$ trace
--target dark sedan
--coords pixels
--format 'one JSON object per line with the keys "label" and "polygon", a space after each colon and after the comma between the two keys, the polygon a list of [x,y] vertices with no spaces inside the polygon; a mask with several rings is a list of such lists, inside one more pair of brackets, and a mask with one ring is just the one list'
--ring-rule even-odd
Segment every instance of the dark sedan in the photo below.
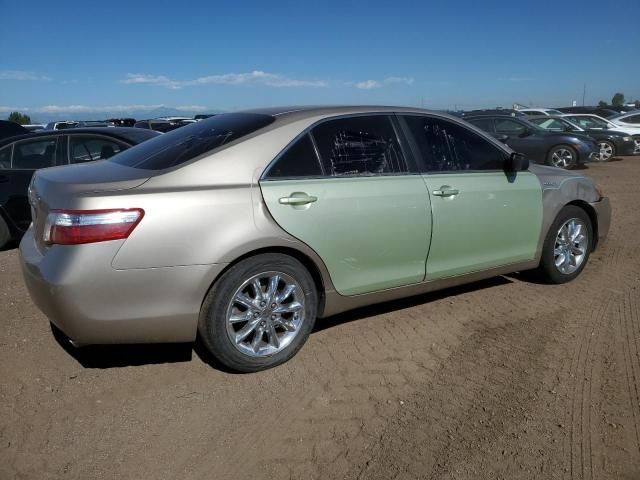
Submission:
{"label": "dark sedan", "polygon": [[567,169],[598,159],[599,148],[593,139],[586,135],[578,133],[550,132],[539,127],[522,118],[502,115],[486,116],[488,115],[463,117],[468,122],[485,131],[506,144],[514,150],[524,154],[534,162]]}
{"label": "dark sedan", "polygon": [[527,119],[532,123],[546,130],[556,132],[584,133],[588,135],[596,141],[599,147],[599,161],[606,161],[616,156],[627,156],[634,155],[635,145],[634,139],[627,133],[609,130],[585,129],[577,125],[566,118],[557,116],[538,116]]}
{"label": "dark sedan", "polygon": [[48,167],[79,163],[109,158],[119,152],[161,134],[150,130],[127,128],[79,128],[71,130],[55,130],[20,135],[0,140],[0,249],[12,239],[19,238],[26,230],[32,220],[28,198],[28,185],[35,170]]}

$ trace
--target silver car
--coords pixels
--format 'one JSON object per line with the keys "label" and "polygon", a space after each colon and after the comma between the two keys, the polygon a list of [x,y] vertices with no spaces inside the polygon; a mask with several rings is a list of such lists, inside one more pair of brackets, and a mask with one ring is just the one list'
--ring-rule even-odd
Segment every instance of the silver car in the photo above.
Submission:
{"label": "silver car", "polygon": [[549,167],[532,165],[521,155],[459,118],[419,109],[384,107],[327,107],[256,110],[218,115],[155,138],[101,162],[37,171],[29,191],[34,220],[20,246],[24,277],[35,303],[74,344],[161,342],[193,342],[199,332],[204,344],[222,364],[239,371],[256,371],[285,362],[300,349],[317,320],[353,308],[479,280],[501,274],[532,269],[551,283],[564,283],[580,275],[597,243],[609,232],[610,203],[588,177]]}

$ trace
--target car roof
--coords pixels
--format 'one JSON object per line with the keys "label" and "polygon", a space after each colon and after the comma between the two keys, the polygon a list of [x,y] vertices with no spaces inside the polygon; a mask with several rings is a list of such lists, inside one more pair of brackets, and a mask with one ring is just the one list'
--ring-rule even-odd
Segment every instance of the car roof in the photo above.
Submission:
{"label": "car roof", "polygon": [[57,130],[40,130],[26,134],[0,139],[0,147],[15,141],[41,137],[57,136],[82,133],[87,134],[97,134],[112,137],[130,143],[134,142],[139,143],[140,137],[146,134],[140,134],[141,131],[146,132],[149,138],[156,136],[157,132],[137,128],[127,127],[87,127],[85,128],[77,128]]}
{"label": "car roof", "polygon": [[380,113],[390,113],[427,114],[454,119],[459,121],[461,119],[444,112],[411,107],[376,105],[364,105],[360,106],[346,105],[338,105],[312,106],[287,106],[260,108],[244,110],[237,113],[250,113],[268,115],[275,117],[277,123],[281,124],[316,117],[326,117],[355,114]]}

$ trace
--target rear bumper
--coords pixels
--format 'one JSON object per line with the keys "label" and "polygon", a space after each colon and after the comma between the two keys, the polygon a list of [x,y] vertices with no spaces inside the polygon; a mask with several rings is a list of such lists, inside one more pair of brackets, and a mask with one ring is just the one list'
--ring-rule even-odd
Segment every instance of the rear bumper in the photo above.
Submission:
{"label": "rear bumper", "polygon": [[610,202],[608,197],[603,197],[597,202],[590,203],[596,213],[597,219],[597,225],[598,237],[596,247],[601,241],[605,239],[609,232],[611,221],[611,209]]}
{"label": "rear bumper", "polygon": [[53,246],[43,255],[36,247],[33,236],[33,230],[29,229],[20,243],[20,256],[24,279],[29,292],[36,305],[53,323],[73,341],[82,344],[189,342],[195,340],[200,306],[209,287],[224,265],[203,265],[117,270],[111,266],[111,260],[123,242],[116,241],[74,246]]}

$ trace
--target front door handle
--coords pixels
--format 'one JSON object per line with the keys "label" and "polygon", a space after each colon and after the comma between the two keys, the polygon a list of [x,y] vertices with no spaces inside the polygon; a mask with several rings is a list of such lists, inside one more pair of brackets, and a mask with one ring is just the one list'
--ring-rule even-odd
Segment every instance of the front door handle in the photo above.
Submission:
{"label": "front door handle", "polygon": [[451,188],[451,187],[447,185],[442,185],[439,190],[435,190],[431,193],[435,196],[446,197],[450,197],[455,196],[459,194],[459,190],[457,189]]}
{"label": "front door handle", "polygon": [[314,196],[311,196],[303,192],[293,192],[289,197],[285,197],[279,198],[279,203],[285,205],[289,205],[296,206],[305,205],[316,202],[318,198]]}

